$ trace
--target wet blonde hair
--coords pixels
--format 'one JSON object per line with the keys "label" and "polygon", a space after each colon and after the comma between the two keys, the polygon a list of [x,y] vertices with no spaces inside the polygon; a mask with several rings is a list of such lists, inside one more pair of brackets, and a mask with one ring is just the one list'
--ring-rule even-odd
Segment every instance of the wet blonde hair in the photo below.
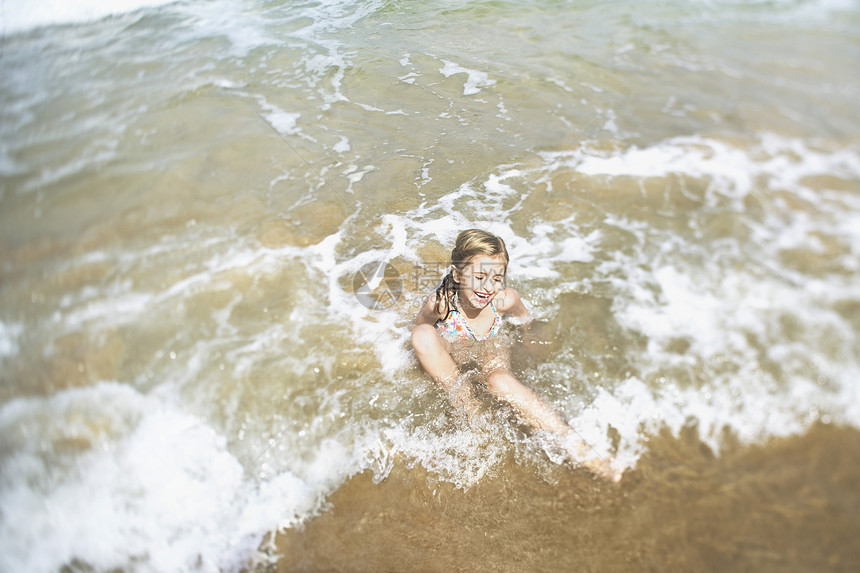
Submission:
{"label": "wet blonde hair", "polygon": [[446,320],[455,306],[455,298],[457,293],[458,285],[453,277],[453,271],[455,267],[461,272],[476,256],[486,256],[490,257],[501,256],[506,269],[509,261],[509,256],[503,239],[486,231],[478,229],[469,229],[459,233],[452,251],[450,260],[451,268],[436,291],[436,297],[434,311],[439,314],[443,314],[443,303],[444,305],[444,316],[442,320]]}

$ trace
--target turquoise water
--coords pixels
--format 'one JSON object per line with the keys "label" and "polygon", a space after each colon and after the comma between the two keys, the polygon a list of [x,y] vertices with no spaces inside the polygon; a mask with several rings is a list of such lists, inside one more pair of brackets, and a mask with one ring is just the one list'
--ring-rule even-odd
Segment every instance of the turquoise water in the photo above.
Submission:
{"label": "turquoise water", "polygon": [[[217,0],[117,5],[3,3],[0,104],[0,538],[2,570],[57,571],[67,565],[98,570],[236,570],[265,555],[256,551],[267,532],[314,522],[348,478],[365,471],[383,481],[398,464],[425,468],[433,479],[469,491],[515,464],[540,477],[560,468],[549,447],[511,422],[505,408],[491,405],[474,427],[455,422],[443,397],[418,368],[406,341],[422,297],[438,282],[457,231],[477,225],[505,238],[513,258],[507,275],[539,322],[540,352],[514,354],[516,371],[600,451],[613,453],[619,466],[634,469],[662,427],[675,435],[695,424],[705,445],[719,453],[727,432],[746,445],[806,432],[815,423],[857,426],[860,228],[859,5],[839,1],[725,2],[245,2]],[[359,272],[381,262],[398,276],[395,303],[355,282]]]}

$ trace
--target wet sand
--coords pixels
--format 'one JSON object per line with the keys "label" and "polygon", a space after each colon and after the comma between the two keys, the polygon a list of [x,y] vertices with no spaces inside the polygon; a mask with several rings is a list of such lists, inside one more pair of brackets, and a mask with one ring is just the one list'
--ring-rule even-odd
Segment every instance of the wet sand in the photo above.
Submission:
{"label": "wet sand", "polygon": [[850,572],[860,568],[860,430],[819,424],[803,435],[772,440],[765,445],[737,446],[729,436],[719,457],[699,440],[696,428],[688,428],[678,437],[663,435],[651,438],[648,451],[618,485],[599,481],[583,471],[559,467],[547,474],[510,462],[466,492],[437,480],[425,470],[398,464],[386,479],[376,484],[369,472],[355,476],[331,496],[328,510],[302,527],[277,534],[278,571],[653,571]]}

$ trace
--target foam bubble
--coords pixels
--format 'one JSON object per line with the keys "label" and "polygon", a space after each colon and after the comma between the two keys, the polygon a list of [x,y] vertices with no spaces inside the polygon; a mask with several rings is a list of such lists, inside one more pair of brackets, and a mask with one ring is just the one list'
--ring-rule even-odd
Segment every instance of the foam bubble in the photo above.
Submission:
{"label": "foam bubble", "polygon": [[269,112],[265,114],[267,120],[277,131],[283,135],[293,135],[299,132],[297,126],[297,122],[301,115],[300,113],[293,113],[285,111],[276,106],[265,101],[265,98],[260,97],[261,107]]}
{"label": "foam bubble", "polygon": [[340,136],[339,141],[334,145],[332,149],[337,153],[345,153],[350,151],[350,146],[349,139],[344,136]]}
{"label": "foam bubble", "polygon": [[5,359],[17,355],[19,351],[18,339],[23,332],[23,325],[16,323],[7,323],[0,320],[0,366]]}
{"label": "foam bubble", "polygon": [[464,84],[463,95],[473,95],[479,93],[482,88],[489,87],[495,84],[495,80],[489,79],[489,75],[485,72],[469,69],[447,60],[442,60],[444,65],[439,71],[446,77],[458,74],[466,74],[467,78]]}

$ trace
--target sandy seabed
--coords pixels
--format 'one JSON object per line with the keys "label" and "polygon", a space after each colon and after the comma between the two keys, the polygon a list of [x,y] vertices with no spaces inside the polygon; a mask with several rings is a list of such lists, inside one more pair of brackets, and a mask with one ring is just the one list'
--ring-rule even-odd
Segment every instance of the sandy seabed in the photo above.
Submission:
{"label": "sandy seabed", "polygon": [[303,526],[277,534],[278,571],[665,571],[846,572],[860,569],[860,430],[821,424],[802,435],[772,440],[765,445],[739,446],[728,440],[718,457],[699,440],[696,428],[689,428],[678,437],[662,435],[651,438],[648,452],[618,485],[601,482],[584,471],[560,468],[545,476],[512,461],[467,491],[437,480],[425,470],[400,464],[379,484],[369,472],[355,476],[330,497],[330,509]]}

